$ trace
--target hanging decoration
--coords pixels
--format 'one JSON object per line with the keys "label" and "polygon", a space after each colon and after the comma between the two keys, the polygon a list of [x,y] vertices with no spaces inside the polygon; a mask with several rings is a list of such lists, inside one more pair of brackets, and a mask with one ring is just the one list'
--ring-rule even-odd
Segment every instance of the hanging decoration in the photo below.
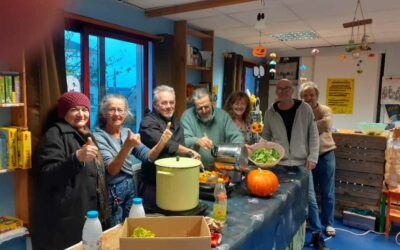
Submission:
{"label": "hanging decoration", "polygon": [[314,56],[315,56],[320,52],[319,49],[315,48],[311,50],[311,54]]}
{"label": "hanging decoration", "polygon": [[258,79],[264,76],[265,74],[265,70],[263,65],[257,65],[253,67],[253,75]]}
{"label": "hanging decoration", "polygon": [[264,22],[265,15],[262,11],[263,8],[265,3],[264,4],[264,0],[261,0],[260,8],[259,12],[256,17],[256,20],[255,29],[259,31],[259,45],[252,49],[252,54],[254,57],[263,58],[267,56],[267,49],[265,46],[261,45],[261,37],[262,33],[261,30],[265,29],[265,20]]}
{"label": "hanging decoration", "polygon": [[[358,59],[360,51],[367,51],[372,49],[369,46],[368,36],[366,30],[366,25],[372,23],[372,19],[365,19],[363,11],[360,0],[357,0],[357,2],[352,22],[343,23],[343,28],[351,28],[351,35],[347,45],[345,47],[345,52],[352,53],[353,58]],[[360,26],[363,26],[363,31],[362,36],[360,30]],[[355,33],[355,27],[357,27],[356,34]]]}
{"label": "hanging decoration", "polygon": [[303,71],[307,70],[307,66],[304,64],[303,64],[299,67],[300,71]]}
{"label": "hanging decoration", "polygon": [[361,67],[361,66],[363,62],[364,61],[360,59],[359,61],[358,59],[357,66],[358,67],[357,72],[358,74],[362,74],[363,72],[362,68]]}
{"label": "hanging decoration", "polygon": [[339,54],[339,59],[340,61],[344,61],[346,59],[346,55],[344,53],[340,53],[342,54]]}

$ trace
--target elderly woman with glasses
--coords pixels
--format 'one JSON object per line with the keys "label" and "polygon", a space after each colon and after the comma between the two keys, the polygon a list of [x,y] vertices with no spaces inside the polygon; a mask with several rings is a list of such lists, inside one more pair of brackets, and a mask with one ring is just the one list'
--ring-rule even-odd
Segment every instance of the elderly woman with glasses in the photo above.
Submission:
{"label": "elderly woman with glasses", "polygon": [[140,134],[134,134],[129,128],[125,128],[123,125],[129,115],[131,115],[126,98],[120,95],[107,95],[101,101],[98,118],[98,126],[94,134],[100,150],[102,154],[107,173],[106,177],[108,186],[109,198],[109,205],[111,209],[111,224],[112,226],[123,222],[128,215],[132,202],[132,198],[137,195],[137,191],[138,177],[142,162],[151,162],[156,159],[172,135],[171,131],[169,130],[170,124],[165,129],[158,143],[151,149],[141,143]]}

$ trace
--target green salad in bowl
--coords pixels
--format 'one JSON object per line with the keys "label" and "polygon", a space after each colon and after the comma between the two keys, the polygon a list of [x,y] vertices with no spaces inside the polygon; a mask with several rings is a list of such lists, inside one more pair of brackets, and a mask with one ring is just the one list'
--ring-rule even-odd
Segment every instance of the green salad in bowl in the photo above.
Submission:
{"label": "green salad in bowl", "polygon": [[278,164],[279,162],[283,157],[285,153],[284,148],[280,145],[276,143],[272,142],[263,141],[259,143],[254,144],[252,148],[252,152],[250,153],[249,160],[255,165],[262,168],[265,167],[272,167]]}

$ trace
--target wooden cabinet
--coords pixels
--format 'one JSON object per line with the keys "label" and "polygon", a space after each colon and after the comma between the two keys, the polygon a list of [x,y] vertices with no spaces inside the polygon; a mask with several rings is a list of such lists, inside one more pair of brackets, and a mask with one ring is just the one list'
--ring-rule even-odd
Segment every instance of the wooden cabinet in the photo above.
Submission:
{"label": "wooden cabinet", "polygon": [[[20,103],[0,104],[0,109],[9,109],[11,120],[9,126],[15,126],[20,127],[24,129],[28,128],[27,116],[26,75],[25,62],[25,58],[22,53],[20,60],[16,60],[17,62],[12,64],[8,64],[6,68],[1,68],[0,71],[7,73],[8,72],[18,72],[20,80]],[[29,220],[29,213],[28,190],[28,184],[29,170],[15,169],[17,170],[12,170],[14,176],[15,204],[15,210],[16,217],[20,218],[27,224]],[[0,173],[1,174],[11,170],[1,170]],[[1,204],[1,197],[0,202]]]}
{"label": "wooden cabinet", "polygon": [[[187,107],[187,98],[186,94],[188,79],[188,74],[201,74],[200,82],[208,83],[211,87],[213,83],[213,64],[214,38],[214,31],[201,31],[189,28],[186,21],[177,21],[174,25],[174,49],[175,53],[174,58],[174,82],[172,85],[176,92],[176,114],[180,117]],[[209,63],[206,64],[204,58],[202,62],[200,61],[195,64],[187,59],[190,58],[188,45],[192,46],[189,42],[190,38],[198,39],[200,46],[199,51],[208,52],[211,56]],[[191,83],[197,86],[198,83]]]}
{"label": "wooden cabinet", "polygon": [[382,136],[374,136],[359,134],[354,134],[334,133],[333,137],[337,147],[335,152],[336,156],[336,217],[342,217],[342,211],[348,209],[353,208],[364,209],[379,214],[379,204],[381,197],[383,180],[384,180],[385,159],[386,137]]}

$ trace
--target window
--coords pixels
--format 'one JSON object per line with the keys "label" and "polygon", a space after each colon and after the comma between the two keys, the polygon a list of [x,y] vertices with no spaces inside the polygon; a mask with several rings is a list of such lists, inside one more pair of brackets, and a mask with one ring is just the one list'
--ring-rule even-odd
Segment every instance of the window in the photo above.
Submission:
{"label": "window", "polygon": [[126,97],[131,111],[134,116],[134,120],[128,120],[126,126],[130,128],[134,131],[138,130],[148,96],[146,85],[148,84],[147,79],[148,61],[148,42],[144,40],[140,40],[132,37],[132,35],[122,34],[118,31],[108,30],[81,24],[72,28],[68,27],[65,31],[65,55],[67,76],[68,90],[73,90],[82,91],[90,96],[91,105],[90,126],[92,130],[96,127],[99,105],[102,97],[108,94],[119,94]]}

